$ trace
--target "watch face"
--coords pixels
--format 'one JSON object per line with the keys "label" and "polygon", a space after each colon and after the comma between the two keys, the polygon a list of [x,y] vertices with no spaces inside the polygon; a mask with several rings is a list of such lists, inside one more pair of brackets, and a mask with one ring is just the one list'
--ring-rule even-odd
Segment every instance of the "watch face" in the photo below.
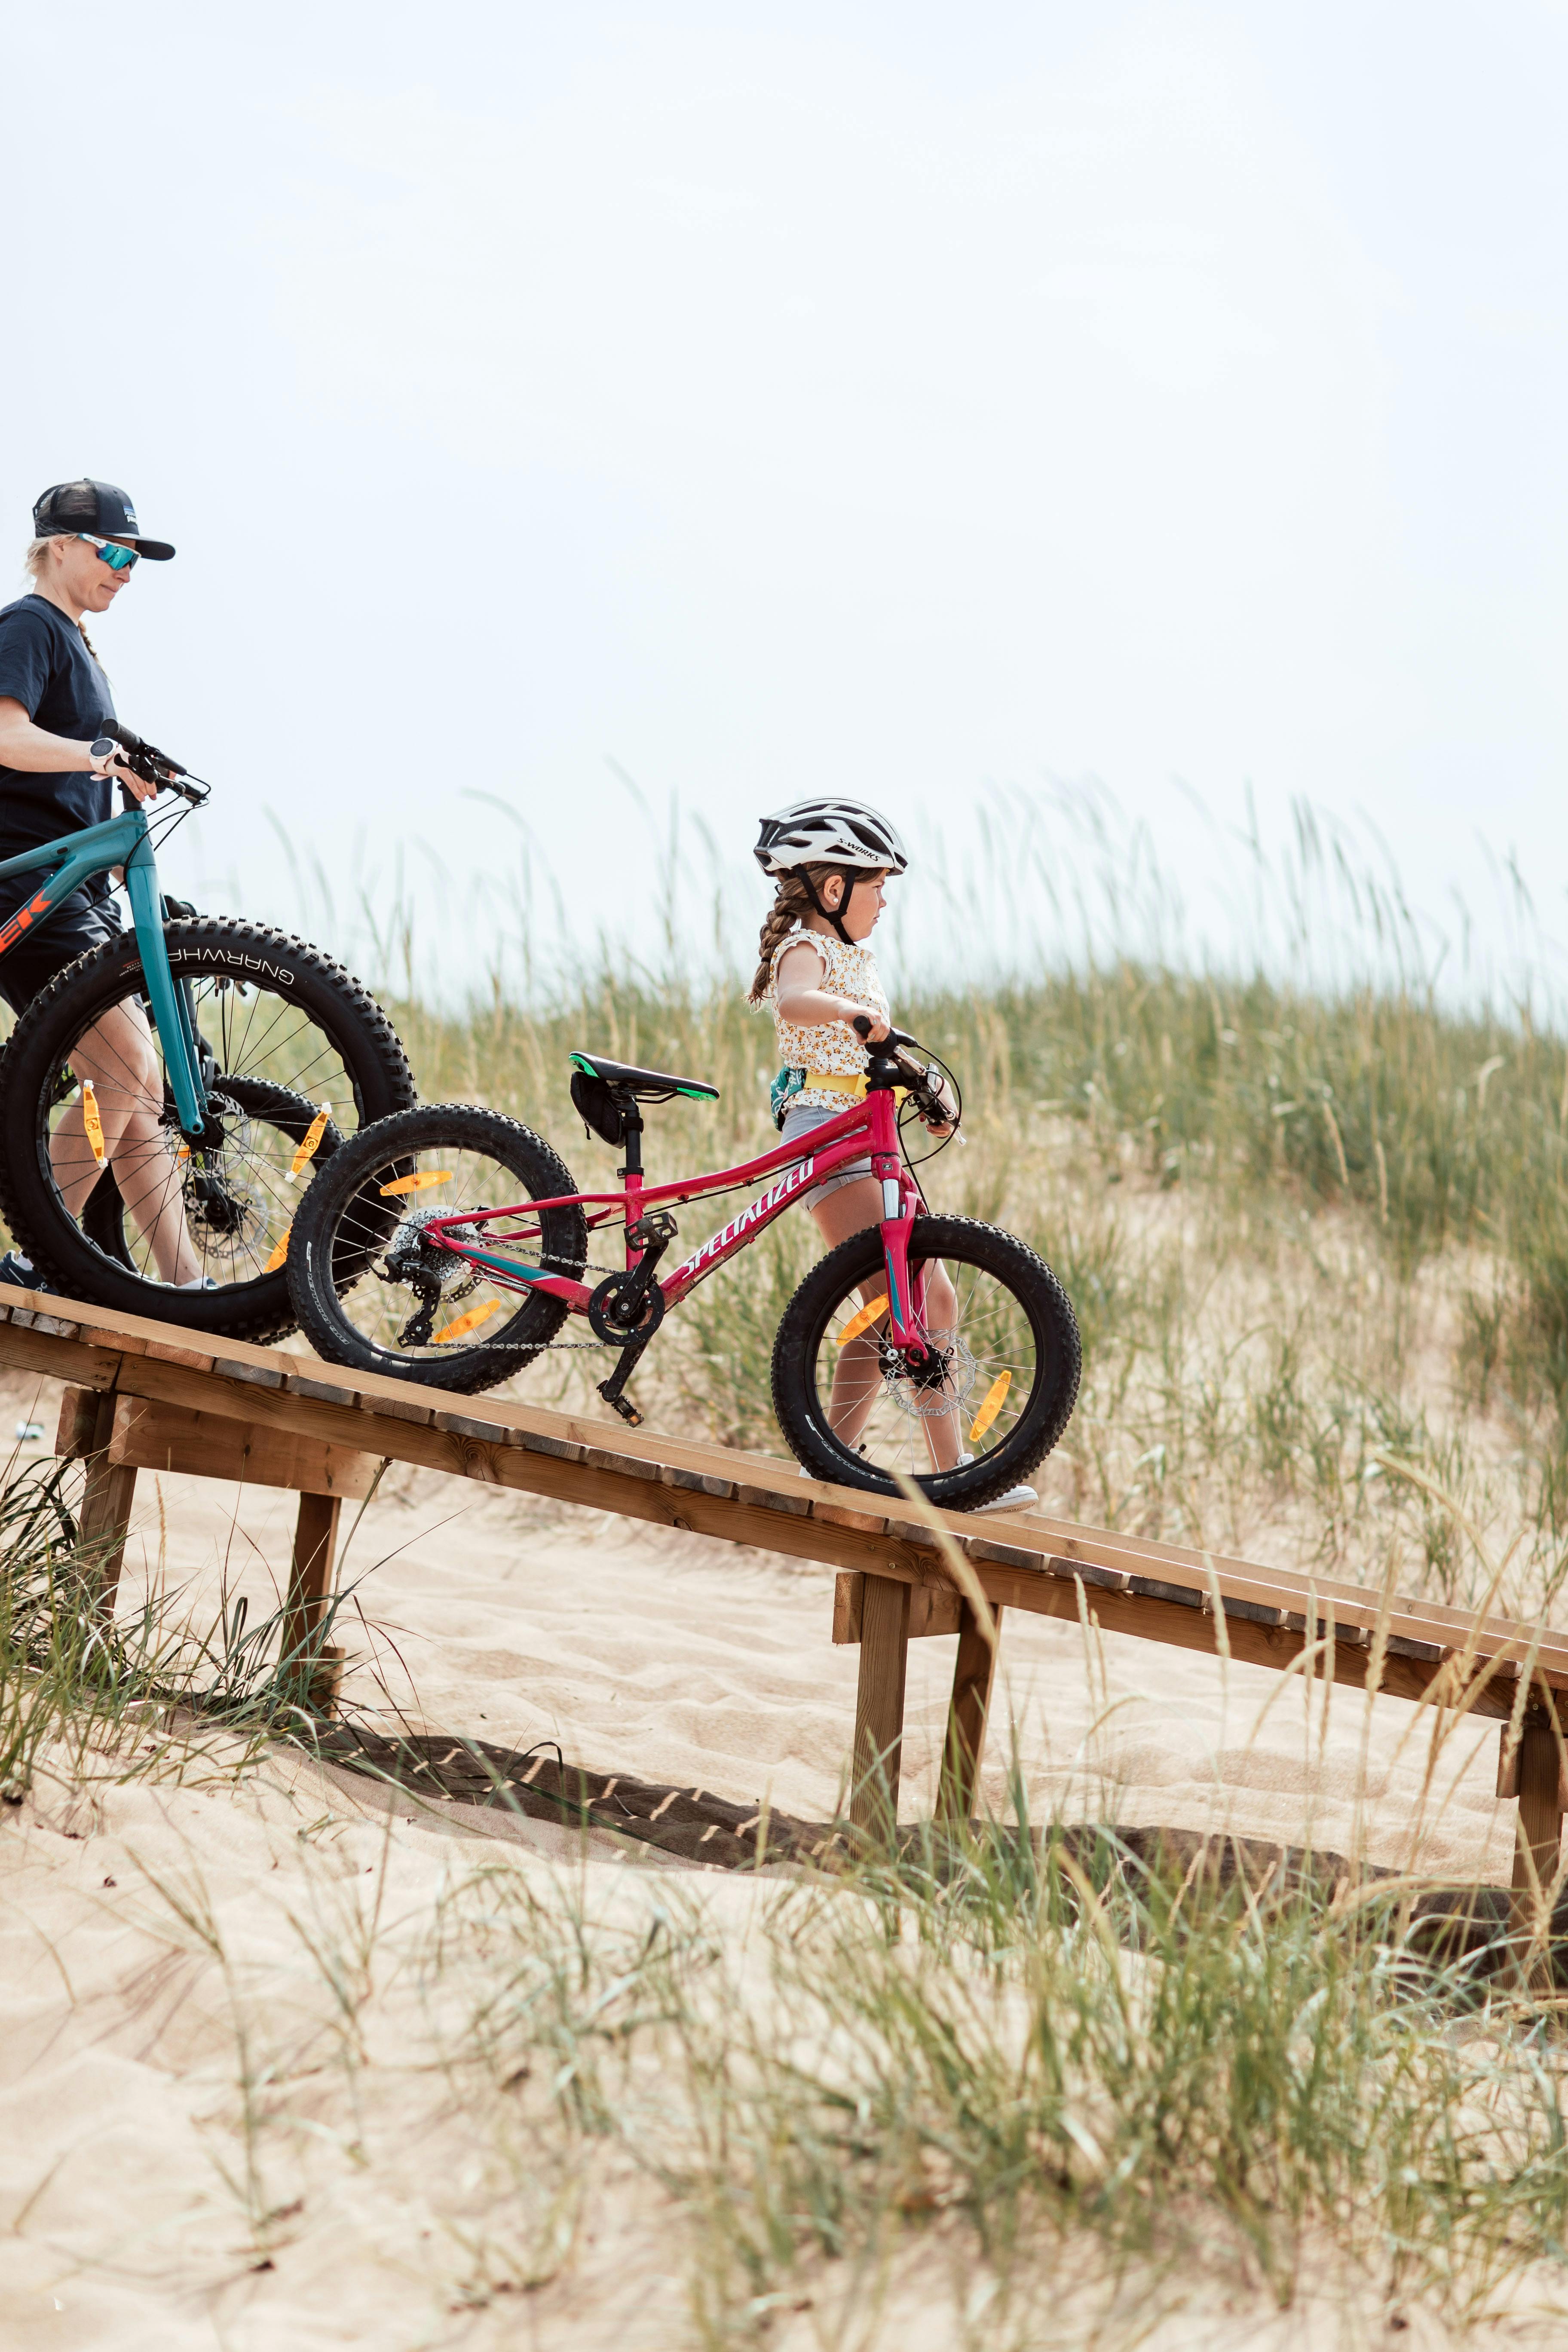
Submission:
{"label": "watch face", "polygon": [[101,757],[118,749],[112,738],[100,736],[92,741],[89,747],[92,757]]}

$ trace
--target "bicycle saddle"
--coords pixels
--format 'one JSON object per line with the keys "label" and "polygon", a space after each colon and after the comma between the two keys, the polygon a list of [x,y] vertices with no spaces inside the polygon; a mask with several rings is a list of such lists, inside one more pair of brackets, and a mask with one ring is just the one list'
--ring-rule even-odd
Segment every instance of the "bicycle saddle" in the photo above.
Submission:
{"label": "bicycle saddle", "polygon": [[700,1081],[643,1067],[621,1064],[599,1055],[574,1051],[570,1057],[575,1070],[589,1078],[597,1078],[610,1087],[625,1091],[638,1102],[668,1101],[677,1095],[696,1099],[719,1099],[721,1090]]}

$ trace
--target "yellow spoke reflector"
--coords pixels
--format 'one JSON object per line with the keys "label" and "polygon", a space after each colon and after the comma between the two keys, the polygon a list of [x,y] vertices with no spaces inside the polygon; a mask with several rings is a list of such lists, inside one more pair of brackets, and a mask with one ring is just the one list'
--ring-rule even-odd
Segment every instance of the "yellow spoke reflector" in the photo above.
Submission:
{"label": "yellow spoke reflector", "polygon": [[886,1294],[881,1294],[862,1307],[852,1318],[837,1337],[837,1345],[841,1349],[861,1335],[888,1309],[888,1299]]}
{"label": "yellow spoke reflector", "polygon": [[379,1188],[382,1198],[406,1194],[445,1184],[452,1181],[452,1171],[420,1171]]}
{"label": "yellow spoke reflector", "polygon": [[96,1163],[100,1169],[106,1162],[106,1150],[102,1127],[92,1080],[85,1079],[82,1085],[82,1108],[85,1131]]}
{"label": "yellow spoke reflector", "polygon": [[969,1443],[973,1445],[988,1431],[999,1414],[1011,1385],[1013,1375],[1011,1370],[1000,1373],[984,1398],[970,1429]]}
{"label": "yellow spoke reflector", "polygon": [[331,1117],[331,1105],[323,1103],[296,1150],[288,1176],[291,1180],[297,1178],[316,1153]]}
{"label": "yellow spoke reflector", "polygon": [[181,1144],[175,1155],[177,1164],[183,1164],[191,1159],[191,1147],[187,1144]]}
{"label": "yellow spoke reflector", "polygon": [[494,1299],[469,1310],[434,1335],[436,1344],[447,1343],[465,1336],[483,1323],[501,1307],[502,1301]]}
{"label": "yellow spoke reflector", "polygon": [[269,1275],[279,1270],[285,1265],[291,1232],[291,1221],[283,1233],[265,1264],[264,1271]]}

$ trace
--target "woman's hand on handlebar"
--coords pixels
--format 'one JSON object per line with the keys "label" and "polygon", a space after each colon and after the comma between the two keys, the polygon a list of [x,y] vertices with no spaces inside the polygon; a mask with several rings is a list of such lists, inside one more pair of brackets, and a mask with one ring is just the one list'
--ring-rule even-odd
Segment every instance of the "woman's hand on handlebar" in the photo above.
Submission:
{"label": "woman's hand on handlebar", "polygon": [[139,803],[155,797],[157,786],[145,782],[128,762],[119,748],[115,747],[100,755],[88,754],[92,772],[126,789]]}
{"label": "woman's hand on handlebar", "polygon": [[858,1034],[868,1044],[877,1044],[885,1041],[891,1034],[890,1023],[882,1016],[863,1012],[854,1012],[849,1016],[850,1024]]}

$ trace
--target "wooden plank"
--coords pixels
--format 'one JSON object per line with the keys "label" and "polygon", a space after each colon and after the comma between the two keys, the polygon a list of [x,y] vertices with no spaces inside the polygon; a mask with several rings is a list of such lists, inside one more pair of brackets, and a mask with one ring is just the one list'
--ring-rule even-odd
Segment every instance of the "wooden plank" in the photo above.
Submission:
{"label": "wooden plank", "polygon": [[[936,1819],[956,1832],[970,1821],[984,1748],[1000,1638],[987,1638],[969,1601],[963,1601],[958,1647],[936,1805]],[[994,1609],[994,1634],[999,1637],[1002,1610]]]}
{"label": "wooden plank", "polygon": [[876,1575],[865,1576],[861,1601],[862,1628],[852,1769],[851,1820],[861,1847],[867,1850],[890,1848],[896,1829],[905,1696],[910,1592],[909,1584]]}
{"label": "wooden plank", "polygon": [[[136,1468],[230,1479],[241,1484],[363,1499],[371,1491],[381,1465],[378,1459],[291,1432],[272,1430],[212,1412],[121,1394],[117,1401],[108,1451],[110,1462]],[[57,1453],[79,1456],[90,1450],[90,1439],[83,1433],[84,1405],[63,1408]],[[71,1391],[67,1399],[91,1400],[90,1391]]]}
{"label": "wooden plank", "polygon": [[[205,1372],[150,1351],[162,1328],[151,1324],[121,1332],[129,1353],[100,1343],[133,1321],[55,1300],[59,1313],[0,1308],[0,1359],[102,1391],[119,1381],[127,1391],[422,1465],[915,1585],[944,1581],[923,1529],[921,1541],[878,1517],[872,1498],[793,1477],[786,1466],[682,1441],[625,1435],[590,1418],[529,1411],[485,1401],[496,1418],[453,1414],[446,1393],[377,1379],[317,1381],[298,1355],[225,1345],[222,1373]],[[1079,1578],[1105,1629],[1215,1654],[1200,1556],[1043,1518],[989,1521],[985,1536],[960,1514],[942,1516],[973,1558],[989,1600],[1050,1616],[1077,1616]],[[1299,1658],[1314,1599],[1321,1610],[1337,1589],[1285,1573],[1226,1563],[1223,1594],[1231,1654],[1278,1669]],[[1454,1673],[1447,1655],[1472,1637],[1461,1612],[1397,1610],[1379,1687],[1415,1699]],[[1329,1664],[1334,1680],[1363,1685],[1380,1596],[1361,1591],[1346,1608]],[[1485,1667],[1485,1653],[1529,1648],[1531,1631],[1498,1621],[1481,1642],[1482,1671],[1492,1674],[1476,1711],[1500,1717],[1512,1704],[1513,1679]],[[1568,1641],[1554,1633],[1542,1642],[1538,1679],[1568,1691]],[[1037,1549],[1040,1528],[1062,1531],[1058,1553]],[[72,1338],[72,1314],[96,1335],[91,1342]],[[288,1383],[313,1383],[329,1397],[292,1393]]]}

